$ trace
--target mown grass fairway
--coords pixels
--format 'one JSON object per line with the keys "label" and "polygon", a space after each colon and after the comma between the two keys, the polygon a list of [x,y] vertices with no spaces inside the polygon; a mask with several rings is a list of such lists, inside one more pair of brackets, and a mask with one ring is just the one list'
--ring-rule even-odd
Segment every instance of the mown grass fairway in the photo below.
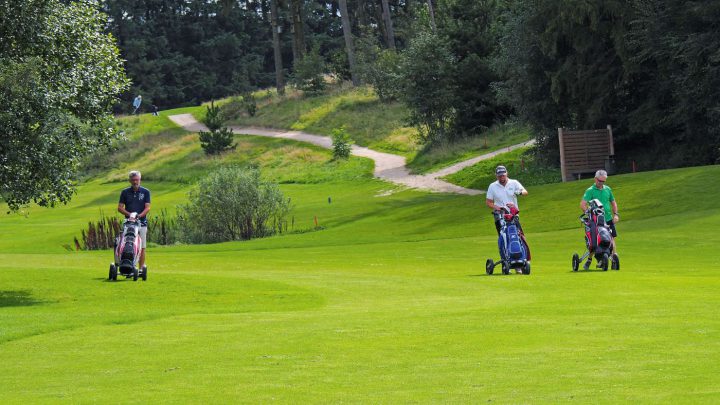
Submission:
{"label": "mown grass fairway", "polygon": [[[530,187],[530,196],[522,201],[523,219],[533,251],[533,275],[485,276],[484,260],[498,255],[490,216],[482,206],[482,198],[406,191],[382,197],[375,196],[391,186],[371,180],[281,186],[295,203],[296,230],[311,228],[315,214],[325,229],[248,242],[152,248],[148,252],[149,281],[105,282],[112,252],[67,252],[62,248],[100,208],[112,213],[121,183],[91,183],[82,187],[70,206],[53,209],[31,208],[28,217],[2,215],[0,222],[0,387],[3,403],[71,402],[351,402],[378,403],[423,402],[716,402],[720,396],[717,365],[720,360],[720,262],[717,252],[720,212],[711,206],[691,204],[684,197],[701,188],[707,202],[720,198],[719,166],[610,177],[621,207],[620,239],[621,271],[571,273],[570,256],[583,247],[576,206],[586,182]],[[187,185],[144,182],[154,193],[154,210],[172,206],[183,198]]]}

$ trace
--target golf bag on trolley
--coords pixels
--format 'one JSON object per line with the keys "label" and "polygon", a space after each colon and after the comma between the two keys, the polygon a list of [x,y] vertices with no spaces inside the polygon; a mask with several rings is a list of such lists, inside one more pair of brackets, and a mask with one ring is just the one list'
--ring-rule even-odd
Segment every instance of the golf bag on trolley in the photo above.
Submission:
{"label": "golf bag on trolley", "polygon": [[140,257],[142,242],[139,232],[141,224],[137,220],[134,215],[123,222],[121,234],[115,239],[114,262],[110,265],[109,280],[117,280],[118,273],[128,278],[132,277],[135,282],[140,277],[145,281],[147,277],[147,267],[138,268]]}
{"label": "golf bag on trolley", "polygon": [[511,269],[515,269],[525,274],[530,274],[530,251],[520,226],[518,217],[519,211],[515,206],[505,207],[500,211],[494,212],[495,219],[500,228],[498,238],[498,247],[500,255],[500,261],[496,263],[492,259],[488,259],[486,263],[486,274],[493,274],[494,268],[497,264],[502,264],[502,274],[509,274]]}
{"label": "golf bag on trolley", "polygon": [[596,260],[599,268],[605,271],[610,267],[614,270],[619,270],[619,257],[613,253],[614,240],[609,226],[606,221],[604,207],[598,199],[594,199],[589,202],[587,210],[578,218],[583,225],[585,232],[586,251],[581,258],[577,253],[573,255],[572,265],[573,271],[577,271],[581,262],[585,259],[592,260],[593,256]]}

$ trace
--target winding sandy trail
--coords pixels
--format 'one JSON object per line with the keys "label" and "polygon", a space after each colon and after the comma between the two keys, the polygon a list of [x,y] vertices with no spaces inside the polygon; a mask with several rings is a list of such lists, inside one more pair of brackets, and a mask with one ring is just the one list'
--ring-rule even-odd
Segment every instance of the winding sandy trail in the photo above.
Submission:
{"label": "winding sandy trail", "polygon": [[489,159],[503,153],[509,152],[513,150],[533,145],[537,142],[533,139],[522,143],[513,145],[469,159],[452,165],[431,173],[426,174],[428,175],[437,178],[443,177],[457,172],[465,168],[473,165],[481,161]]}
{"label": "winding sandy trail", "polygon": [[[484,190],[469,189],[458,186],[439,179],[441,177],[457,172],[482,160],[488,159],[504,152],[531,144],[535,141],[530,141],[525,143],[509,147],[464,161],[435,172],[423,175],[412,175],[406,165],[405,157],[387,153],[380,152],[364,147],[353,145],[352,150],[353,155],[372,159],[375,163],[374,176],[387,181],[412,188],[432,191],[470,195],[484,194]],[[230,127],[234,133],[288,139],[314,144],[328,149],[332,149],[332,141],[330,137],[315,135],[297,131],[287,131],[253,127]],[[207,131],[207,127],[198,121],[190,114],[169,115],[170,120],[187,130],[192,132]]]}

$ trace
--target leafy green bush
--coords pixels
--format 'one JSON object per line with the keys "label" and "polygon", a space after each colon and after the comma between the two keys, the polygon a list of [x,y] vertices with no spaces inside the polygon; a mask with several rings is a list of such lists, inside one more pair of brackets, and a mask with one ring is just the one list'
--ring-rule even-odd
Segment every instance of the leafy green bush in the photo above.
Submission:
{"label": "leafy green bush", "polygon": [[232,132],[228,127],[223,127],[224,119],[219,107],[214,105],[211,101],[211,105],[207,107],[207,112],[204,122],[210,131],[208,132],[203,131],[199,132],[199,136],[202,147],[206,154],[211,155],[216,155],[228,150],[233,150],[236,146],[233,142],[234,137]]}
{"label": "leafy green bush", "polygon": [[337,49],[329,55],[328,67],[329,69],[339,81],[351,81],[351,73],[348,60],[346,51],[343,49]]}
{"label": "leafy green bush", "polygon": [[386,49],[381,49],[376,40],[372,37],[362,37],[357,43],[358,72],[362,81],[371,85],[382,102],[387,102],[399,99],[402,92],[401,56],[397,52]]}
{"label": "leafy green bush", "polygon": [[400,67],[401,58],[398,53],[390,50],[384,50],[380,52],[375,63],[375,68],[369,71],[368,82],[372,85],[381,101],[386,102],[399,99],[403,90]]}
{"label": "leafy green bush", "polygon": [[319,52],[319,48],[315,47],[302,58],[294,62],[294,71],[290,82],[297,88],[309,95],[319,95],[324,91],[326,86],[324,78],[325,70],[325,63]]}
{"label": "leafy green bush", "polygon": [[451,130],[456,114],[453,104],[456,85],[453,81],[453,75],[456,68],[456,60],[449,50],[444,40],[433,33],[421,32],[418,36],[412,39],[409,46],[403,54],[401,66],[403,89],[401,99],[406,105],[410,111],[409,122],[418,129],[420,141],[426,144],[431,144],[451,137]]}
{"label": "leafy green bush", "polygon": [[254,117],[256,115],[258,107],[255,98],[251,92],[246,92],[242,94],[242,104],[246,112],[250,117]]}
{"label": "leafy green bush", "polygon": [[199,182],[198,187],[188,194],[188,204],[178,206],[178,223],[182,239],[189,243],[209,243],[257,238],[283,232],[288,228],[285,218],[290,209],[290,201],[282,193],[276,184],[261,180],[258,169],[247,169],[235,167],[222,167]]}
{"label": "leafy green bush", "polygon": [[349,158],[351,151],[352,140],[347,132],[344,127],[339,128],[332,129],[333,153],[333,158],[336,160]]}

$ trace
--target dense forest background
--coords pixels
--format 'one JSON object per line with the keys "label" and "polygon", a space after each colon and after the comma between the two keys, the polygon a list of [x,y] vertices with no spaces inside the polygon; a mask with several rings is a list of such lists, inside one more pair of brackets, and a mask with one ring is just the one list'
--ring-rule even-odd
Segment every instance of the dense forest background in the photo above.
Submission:
{"label": "dense forest background", "polygon": [[408,106],[409,121],[419,128],[424,143],[450,142],[459,138],[476,136],[490,127],[510,121],[531,125],[540,142],[539,154],[552,164],[557,162],[557,128],[604,128],[608,123],[614,127],[619,164],[635,159],[645,169],[719,163],[720,154],[720,1],[638,0],[585,1],[581,0],[196,0],[108,0],[101,6],[109,17],[108,30],[116,37],[132,85],[117,108],[125,112],[136,94],[164,109],[269,87],[283,91],[286,81],[312,93],[314,76],[325,75],[374,87],[383,102],[401,102]]}

